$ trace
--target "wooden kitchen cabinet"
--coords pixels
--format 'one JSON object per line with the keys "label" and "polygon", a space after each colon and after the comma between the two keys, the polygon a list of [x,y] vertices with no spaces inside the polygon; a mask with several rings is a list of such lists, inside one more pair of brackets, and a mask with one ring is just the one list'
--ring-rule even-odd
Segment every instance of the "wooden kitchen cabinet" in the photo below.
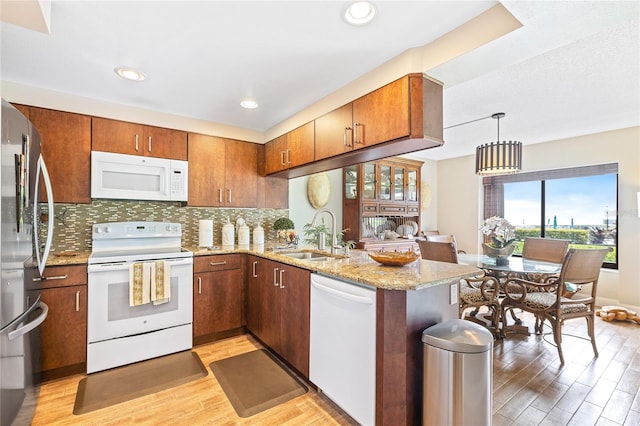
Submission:
{"label": "wooden kitchen cabinet", "polygon": [[314,134],[314,122],[311,122],[299,127],[267,143],[265,159],[266,159],[265,170],[267,175],[276,172],[296,167],[305,164],[315,161]]}
{"label": "wooden kitchen cabinet", "polygon": [[258,155],[258,164],[257,195],[257,201],[256,208],[262,208],[285,209],[289,208],[289,180],[283,177],[266,176],[265,169],[265,145],[257,145]]}
{"label": "wooden kitchen cabinet", "polygon": [[[417,248],[415,242],[404,240],[380,241],[375,236],[383,228],[396,231],[398,226],[410,221],[420,224],[420,173],[423,162],[397,157],[392,158],[369,162],[343,168],[343,229],[346,229],[344,239],[357,241],[357,247],[369,250],[385,250],[404,251]],[[389,229],[388,221],[393,221],[396,229]]]}
{"label": "wooden kitchen cabinet", "polygon": [[258,146],[253,143],[198,134],[189,133],[188,137],[189,167],[189,188],[188,205],[192,206],[217,207],[257,207],[258,167]]}
{"label": "wooden kitchen cabinet", "polygon": [[247,312],[247,328],[265,344],[277,353],[293,367],[308,378],[309,373],[309,345],[310,271],[255,256],[249,256],[248,263]]}
{"label": "wooden kitchen cabinet", "polygon": [[41,297],[43,302],[48,305],[49,310],[48,315],[41,328],[42,342],[42,374],[43,380],[47,380],[86,371],[87,331],[87,265],[75,265],[73,266],[62,266],[48,267],[45,272],[46,280],[42,281]]}
{"label": "wooden kitchen cabinet", "polygon": [[97,117],[93,117],[91,134],[92,140],[92,149],[98,151],[112,152],[133,155],[137,155],[180,160],[187,160],[187,132],[169,129]]}
{"label": "wooden kitchen cabinet", "polygon": [[[40,135],[42,156],[45,161],[51,182],[54,202],[59,203],[82,203],[87,204],[91,202],[90,193],[90,163],[91,141],[91,117],[84,115],[23,105],[15,106],[29,118]],[[42,192],[41,200],[46,202],[46,192]]]}
{"label": "wooden kitchen cabinet", "polygon": [[439,146],[443,143],[442,87],[440,83],[426,77],[422,74],[415,73],[406,75],[314,120],[315,130],[315,159],[287,168],[276,161],[283,161],[276,155],[268,160],[267,173],[292,178],[403,154]]}
{"label": "wooden kitchen cabinet", "polygon": [[353,104],[349,103],[322,116],[315,120],[315,160],[319,160],[331,157],[353,150]]}
{"label": "wooden kitchen cabinet", "polygon": [[215,256],[200,256],[194,258],[193,303],[193,340],[195,345],[241,333],[243,322],[243,300],[244,294],[243,255],[217,255]]}

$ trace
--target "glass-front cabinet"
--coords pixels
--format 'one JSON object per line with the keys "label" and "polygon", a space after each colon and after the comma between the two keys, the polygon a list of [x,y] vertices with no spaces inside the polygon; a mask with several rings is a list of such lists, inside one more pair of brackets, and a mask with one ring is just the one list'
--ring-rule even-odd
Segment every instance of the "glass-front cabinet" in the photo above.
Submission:
{"label": "glass-front cabinet", "polygon": [[405,196],[404,192],[405,188],[405,169],[402,167],[394,167],[393,170],[394,170],[393,195],[393,201],[405,201]]}
{"label": "glass-front cabinet", "polygon": [[392,178],[391,180],[392,167],[389,165],[382,164],[378,167],[380,167],[380,194],[379,199],[385,201],[389,201],[392,199],[391,196]]}
{"label": "glass-front cabinet", "polygon": [[406,198],[408,202],[417,203],[419,195],[418,186],[419,185],[418,176],[419,174],[417,169],[409,168],[407,171],[407,191]]}
{"label": "glass-front cabinet", "polygon": [[415,242],[407,239],[409,235],[415,235],[419,232],[420,216],[419,198],[420,194],[420,172],[423,162],[396,157],[350,166],[343,168],[344,182],[343,217],[344,240],[355,240],[359,248],[379,250],[405,250],[412,247]]}
{"label": "glass-front cabinet", "polygon": [[[377,180],[378,180],[376,172],[378,167],[376,163],[366,163],[362,166],[363,168],[363,179],[362,198],[365,200],[376,200],[378,195],[377,194]],[[357,167],[356,165],[351,167]]]}
{"label": "glass-front cabinet", "polygon": [[344,198],[354,200],[357,198],[358,190],[358,175],[357,166],[351,166],[344,168]]}

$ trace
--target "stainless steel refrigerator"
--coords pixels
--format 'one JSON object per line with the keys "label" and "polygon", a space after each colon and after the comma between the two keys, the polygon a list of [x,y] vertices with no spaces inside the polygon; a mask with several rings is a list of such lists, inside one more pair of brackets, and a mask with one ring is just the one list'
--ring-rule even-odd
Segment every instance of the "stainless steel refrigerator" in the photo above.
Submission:
{"label": "stainless steel refrigerator", "polygon": [[[46,167],[41,156],[40,137],[28,119],[2,98],[1,122],[0,185],[1,192],[0,211],[1,233],[0,256],[1,260],[0,309],[0,425],[28,425],[32,420],[39,392],[41,357],[40,326],[47,318],[48,306],[40,300],[41,282],[53,235],[53,197]],[[40,202],[42,191],[46,191],[46,202]],[[41,218],[49,222],[45,228],[40,222]]]}

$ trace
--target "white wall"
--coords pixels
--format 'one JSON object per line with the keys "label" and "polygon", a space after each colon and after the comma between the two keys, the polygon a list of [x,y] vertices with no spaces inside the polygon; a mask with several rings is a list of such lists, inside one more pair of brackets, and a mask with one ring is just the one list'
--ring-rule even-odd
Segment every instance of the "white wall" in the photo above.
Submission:
{"label": "white wall", "polygon": [[[309,175],[289,180],[289,217],[294,222],[296,231],[300,237],[302,244],[304,237],[303,229],[305,224],[311,223],[313,217],[317,210],[311,206],[307,196],[307,186]],[[331,210],[336,216],[337,230],[342,230],[342,169],[327,171],[330,183],[330,195],[328,203],[322,208]],[[320,218],[324,218],[325,224],[330,227],[331,225],[331,219],[329,215],[325,213]]]}
{"label": "white wall", "polygon": [[[531,145],[525,145],[523,149],[523,171],[532,171],[615,162],[619,163],[618,226],[619,270],[603,269],[600,276],[597,303],[603,305],[620,305],[640,311],[640,222],[636,195],[640,190],[640,127],[636,127]],[[471,253],[479,253],[481,238],[478,229],[482,213],[481,177],[476,176],[473,156],[438,161],[437,178],[430,183],[438,188],[432,203],[437,207],[437,227],[441,233],[455,233],[459,248]]]}

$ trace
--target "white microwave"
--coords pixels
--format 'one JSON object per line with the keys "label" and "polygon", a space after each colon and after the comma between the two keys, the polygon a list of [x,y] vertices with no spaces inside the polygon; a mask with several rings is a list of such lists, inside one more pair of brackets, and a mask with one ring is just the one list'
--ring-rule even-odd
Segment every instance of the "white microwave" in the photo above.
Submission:
{"label": "white microwave", "polygon": [[91,151],[91,198],[144,200],[167,201],[187,201],[188,193],[188,162],[186,161],[121,154],[96,151]]}

